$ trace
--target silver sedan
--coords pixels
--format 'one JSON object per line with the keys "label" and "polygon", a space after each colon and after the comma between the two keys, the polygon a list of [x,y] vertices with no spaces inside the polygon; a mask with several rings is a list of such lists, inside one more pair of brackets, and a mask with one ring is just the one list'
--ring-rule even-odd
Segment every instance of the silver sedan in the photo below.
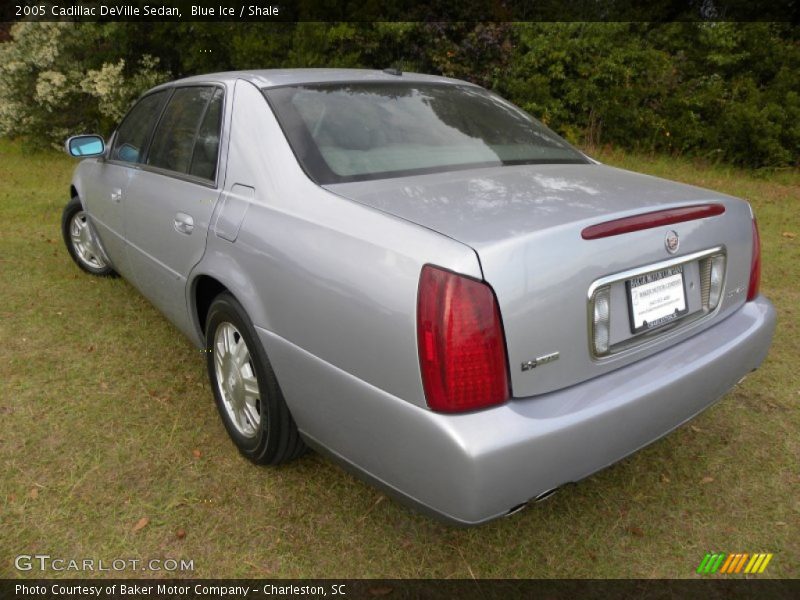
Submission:
{"label": "silver sedan", "polygon": [[80,157],[61,224],[68,251],[81,269],[99,276],[123,275],[205,353],[216,405],[233,442],[253,462],[278,465],[314,447],[404,501],[458,524],[477,524],[512,512],[569,482],[578,481],[663,436],[716,401],[765,359],[775,327],[775,309],[759,292],[760,247],[755,218],[747,202],[723,194],[605,166],[581,153],[527,114],[491,92],[459,80],[393,71],[307,69],[221,73],[188,78],[151,89],[132,107],[108,142],[93,134],[69,138],[68,152]]}

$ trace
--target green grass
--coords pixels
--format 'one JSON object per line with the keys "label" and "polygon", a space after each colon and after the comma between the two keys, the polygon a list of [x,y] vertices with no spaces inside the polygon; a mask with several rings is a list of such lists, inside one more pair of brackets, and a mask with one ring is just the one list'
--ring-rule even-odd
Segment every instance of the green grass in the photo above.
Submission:
{"label": "green grass", "polygon": [[[0,146],[0,461],[0,577],[25,576],[14,569],[15,555],[41,553],[64,558],[182,558],[194,560],[194,577],[691,577],[706,551],[776,553],[764,576],[797,577],[800,573],[800,379],[798,375],[800,290],[800,173],[794,171],[758,174],[671,158],[635,156],[606,150],[597,155],[607,163],[704,186],[750,199],[758,214],[764,253],[763,291],[779,309],[779,327],[767,363],[708,412],[661,441],[614,466],[509,519],[466,530],[450,528],[408,510],[314,453],[280,469],[257,468],[241,458],[228,440],[213,403],[201,354],[125,281],[91,278],[69,260],[60,238],[59,221],[74,163],[58,153],[26,154],[5,141]],[[133,531],[142,516],[150,523]]]}

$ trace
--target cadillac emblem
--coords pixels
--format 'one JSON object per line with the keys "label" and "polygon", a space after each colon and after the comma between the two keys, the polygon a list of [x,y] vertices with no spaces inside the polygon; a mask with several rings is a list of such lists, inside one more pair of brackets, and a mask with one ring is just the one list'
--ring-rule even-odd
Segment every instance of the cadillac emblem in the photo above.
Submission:
{"label": "cadillac emblem", "polygon": [[679,238],[678,234],[673,229],[667,232],[665,239],[665,246],[667,250],[670,254],[676,253],[679,247]]}

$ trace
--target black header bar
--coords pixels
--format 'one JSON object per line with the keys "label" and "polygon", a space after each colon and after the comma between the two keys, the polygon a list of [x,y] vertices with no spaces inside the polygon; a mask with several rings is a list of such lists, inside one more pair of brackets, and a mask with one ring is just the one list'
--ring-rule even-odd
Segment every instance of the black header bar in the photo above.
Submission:
{"label": "black header bar", "polygon": [[0,13],[0,21],[124,21],[188,22],[193,21],[260,22],[370,22],[377,21],[412,22],[459,21],[482,22],[544,21],[653,22],[684,21],[765,21],[798,23],[800,0],[777,0],[762,2],[751,0],[629,0],[379,0],[340,1],[324,0],[158,0],[4,0]]}

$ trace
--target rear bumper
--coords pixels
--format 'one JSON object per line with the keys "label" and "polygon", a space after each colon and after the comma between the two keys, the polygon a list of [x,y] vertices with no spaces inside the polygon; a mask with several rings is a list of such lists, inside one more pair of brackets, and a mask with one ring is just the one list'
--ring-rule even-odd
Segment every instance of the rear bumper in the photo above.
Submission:
{"label": "rear bumper", "polygon": [[310,444],[337,458],[347,467],[419,508],[461,525],[477,524],[499,516],[546,491],[583,478],[615,462],[659,438],[713,404],[743,376],[759,366],[768,352],[776,321],[774,307],[761,296],[711,328],[664,351],[607,374],[563,390],[527,399],[516,399],[500,407],[463,415],[436,414],[387,394],[317,358],[266,331],[259,331],[298,426]]}

